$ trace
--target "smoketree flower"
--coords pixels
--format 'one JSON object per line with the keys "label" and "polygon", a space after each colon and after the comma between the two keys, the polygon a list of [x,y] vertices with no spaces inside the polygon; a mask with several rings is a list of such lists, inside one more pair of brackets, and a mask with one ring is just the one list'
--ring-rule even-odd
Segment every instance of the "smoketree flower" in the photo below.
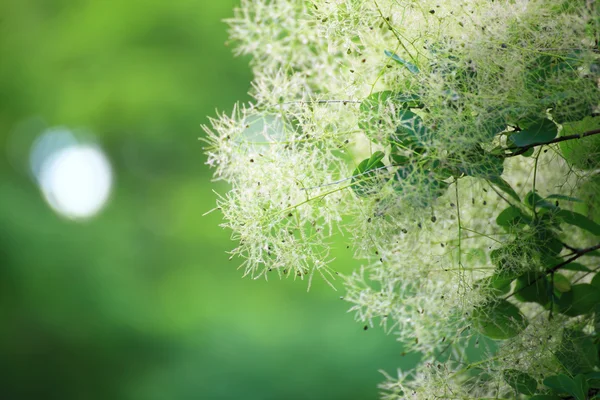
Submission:
{"label": "smoketree flower", "polygon": [[[545,0],[484,1],[480,0],[364,0],[243,0],[228,23],[236,54],[252,55],[252,104],[234,106],[232,114],[220,114],[206,127],[208,164],[215,169],[215,178],[230,183],[230,191],[219,196],[218,206],[237,246],[231,252],[247,276],[267,279],[272,274],[310,280],[316,275],[331,283],[339,276],[331,269],[331,241],[336,234],[348,236],[363,267],[340,278],[357,320],[370,325],[379,324],[411,350],[423,354],[419,365],[381,383],[382,399],[421,398],[509,398],[539,394],[580,396],[554,382],[573,379],[586,397],[599,388],[592,372],[600,367],[596,345],[600,336],[594,317],[600,297],[592,256],[599,247],[600,225],[578,211],[583,185],[592,182],[600,164],[600,144],[592,136],[600,132],[600,92],[599,9],[595,1]],[[560,146],[568,140],[583,142],[584,167],[569,158]],[[569,137],[573,124],[581,128]]]}

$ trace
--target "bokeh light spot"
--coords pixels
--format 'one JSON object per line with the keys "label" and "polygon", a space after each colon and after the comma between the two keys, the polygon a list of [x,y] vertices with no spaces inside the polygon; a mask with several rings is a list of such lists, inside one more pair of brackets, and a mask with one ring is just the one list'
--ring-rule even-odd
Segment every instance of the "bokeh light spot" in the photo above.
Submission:
{"label": "bokeh light spot", "polygon": [[34,174],[44,197],[51,208],[60,215],[72,219],[88,219],[97,214],[105,205],[109,198],[113,181],[111,165],[105,154],[97,145],[79,143],[65,130],[55,130],[46,133],[34,144],[30,157],[30,163]]}

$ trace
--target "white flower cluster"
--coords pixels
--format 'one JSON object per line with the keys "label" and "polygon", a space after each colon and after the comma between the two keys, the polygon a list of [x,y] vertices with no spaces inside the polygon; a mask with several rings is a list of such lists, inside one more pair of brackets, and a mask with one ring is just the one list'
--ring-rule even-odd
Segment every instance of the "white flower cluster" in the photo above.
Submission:
{"label": "white flower cluster", "polygon": [[[254,76],[251,106],[237,106],[231,115],[222,114],[206,129],[208,164],[215,168],[215,177],[231,183],[231,190],[219,198],[218,205],[237,245],[231,256],[240,256],[246,276],[267,278],[270,273],[311,279],[316,272],[328,281],[336,276],[328,269],[330,237],[340,232],[352,237],[357,257],[365,260],[365,266],[345,278],[346,296],[359,320],[369,324],[378,322],[413,350],[423,353],[423,364],[413,372],[382,384],[384,399],[417,398],[474,398],[511,393],[498,374],[498,356],[510,364],[520,359],[527,371],[546,368],[557,341],[530,339],[559,325],[533,318],[539,310],[523,310],[535,320],[519,338],[506,347],[488,346],[490,360],[478,362],[485,376],[481,380],[466,372],[464,350],[479,336],[471,326],[471,314],[489,299],[489,288],[482,282],[494,273],[489,252],[516,237],[495,225],[495,218],[507,204],[507,196],[483,179],[490,170],[499,171],[522,195],[531,188],[570,195],[574,181],[571,172],[552,151],[532,159],[486,157],[464,150],[476,146],[483,153],[508,144],[497,140],[496,133],[524,117],[545,116],[556,103],[555,120],[600,103],[598,82],[586,78],[592,61],[598,58],[590,30],[591,8],[583,2],[548,0],[483,1],[479,0],[244,0],[229,23],[232,42],[238,54],[251,54]],[[422,129],[414,121],[421,119],[432,134],[415,150],[394,142],[390,150],[384,139],[397,128],[399,110],[393,103],[381,101],[365,116],[364,100],[386,89],[427,105],[415,108],[410,130]],[[565,74],[554,73],[557,68],[574,68],[569,63],[543,68],[553,54],[565,59],[576,57],[582,65]],[[461,171],[466,177],[457,179],[436,176],[431,158]],[[359,162],[383,150],[374,171],[361,170]],[[396,159],[416,159],[409,167],[397,169]],[[532,176],[538,164],[550,172]]]}

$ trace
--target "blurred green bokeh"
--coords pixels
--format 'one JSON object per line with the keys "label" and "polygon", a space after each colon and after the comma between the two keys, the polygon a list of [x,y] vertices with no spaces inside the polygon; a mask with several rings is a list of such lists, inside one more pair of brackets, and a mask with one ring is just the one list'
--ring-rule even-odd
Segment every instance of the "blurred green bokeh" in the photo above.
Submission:
{"label": "blurred green bokeh", "polygon": [[[227,29],[221,20],[230,16],[237,1],[179,0],[4,0],[0,2],[0,352],[2,399],[376,399],[381,367],[391,373],[407,361],[400,345],[377,329],[363,330],[346,311],[348,304],[337,299],[341,296],[319,281],[306,294],[306,282],[287,280],[270,282],[245,280],[225,252],[232,246],[217,213],[201,216],[215,205],[214,189],[223,193],[227,187],[211,183],[211,172],[204,164],[200,128],[217,109],[229,111],[236,100],[247,101],[250,76],[247,59],[233,57],[224,43]],[[44,130],[63,126],[82,138],[93,137],[112,163],[114,178],[111,199],[101,213],[89,220],[75,221],[60,216],[48,206],[29,165],[31,147]],[[346,273],[357,266],[341,243],[334,268]]]}

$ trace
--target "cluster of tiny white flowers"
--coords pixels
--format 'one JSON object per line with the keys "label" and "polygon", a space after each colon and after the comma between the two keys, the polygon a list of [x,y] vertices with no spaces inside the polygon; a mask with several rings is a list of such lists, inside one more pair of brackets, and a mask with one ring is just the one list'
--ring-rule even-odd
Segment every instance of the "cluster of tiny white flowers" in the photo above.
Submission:
{"label": "cluster of tiny white flowers", "polygon": [[[522,310],[532,322],[523,334],[509,344],[488,351],[491,361],[479,363],[492,379],[486,384],[459,373],[465,368],[459,362],[435,363],[436,356],[446,351],[454,361],[463,357],[456,345],[477,336],[469,326],[472,312],[490,299],[488,289],[480,282],[494,273],[489,253],[516,236],[495,225],[495,218],[507,204],[507,196],[478,176],[443,182],[447,187],[431,189],[432,172],[418,162],[401,180],[388,179],[395,171],[384,138],[397,127],[397,110],[392,103],[380,103],[368,117],[377,119],[379,131],[368,133],[359,127],[366,114],[360,103],[375,92],[389,90],[419,97],[427,109],[414,111],[435,134],[424,146],[425,156],[457,163],[464,171],[497,167],[497,159],[475,159],[460,152],[476,144],[487,150],[500,144],[493,129],[532,115],[544,116],[549,111],[538,107],[556,90],[565,97],[563,113],[600,103],[598,84],[586,78],[589,63],[598,58],[590,48],[595,43],[585,29],[591,17],[584,3],[561,13],[562,2],[551,0],[480,1],[476,0],[372,0],[244,0],[229,23],[231,38],[238,54],[252,54],[254,102],[212,120],[212,127],[206,128],[208,164],[215,168],[215,177],[231,184],[231,191],[219,197],[218,205],[237,245],[231,257],[241,256],[244,274],[256,278],[277,274],[310,279],[317,273],[330,282],[336,274],[329,269],[331,237],[341,231],[351,236],[356,256],[366,264],[343,279],[347,292],[345,296],[358,320],[371,325],[379,323],[412,350],[422,353],[424,362],[412,372],[382,384],[384,399],[417,398],[463,398],[492,396],[509,390],[493,367],[499,356],[511,363],[521,362],[525,371],[546,371],[557,339],[539,339],[539,332],[549,332],[560,324],[535,318],[539,311],[529,306]],[[551,148],[534,158],[515,157],[504,160],[503,177],[523,196],[534,185],[539,193],[573,194],[578,178]],[[574,73],[553,76],[534,86],[528,76],[539,58],[552,53],[567,57],[574,50],[585,64]],[[386,151],[382,166],[375,175],[353,174],[358,163],[377,151]],[[355,191],[356,180],[368,183],[362,194]],[[541,165],[545,172],[534,177],[531,171]]]}

